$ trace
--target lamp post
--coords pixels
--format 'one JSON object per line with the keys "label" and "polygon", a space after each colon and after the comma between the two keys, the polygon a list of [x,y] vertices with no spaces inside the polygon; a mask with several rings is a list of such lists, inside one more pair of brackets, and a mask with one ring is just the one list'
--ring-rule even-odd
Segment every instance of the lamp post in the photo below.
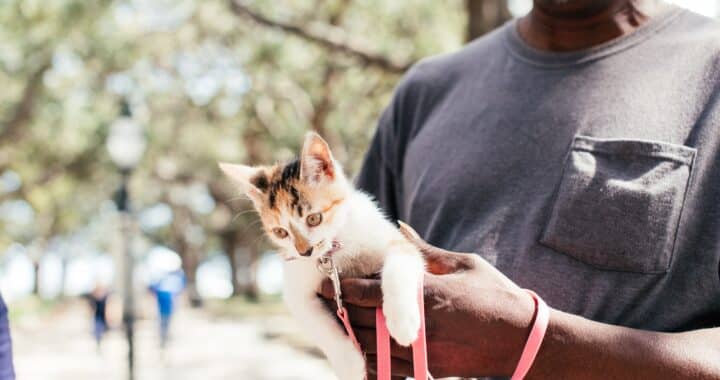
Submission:
{"label": "lamp post", "polygon": [[123,319],[128,347],[128,380],[134,380],[134,331],[135,313],[134,296],[132,280],[134,264],[134,258],[132,252],[130,235],[131,223],[128,184],[130,176],[142,157],[146,146],[146,141],[142,127],[132,118],[130,107],[127,101],[123,100],[121,104],[121,115],[110,127],[109,135],[106,142],[108,151],[112,160],[118,168],[122,177],[121,184],[116,194],[116,203],[122,219],[122,240],[121,244],[124,263],[123,280],[124,285],[123,308]]}

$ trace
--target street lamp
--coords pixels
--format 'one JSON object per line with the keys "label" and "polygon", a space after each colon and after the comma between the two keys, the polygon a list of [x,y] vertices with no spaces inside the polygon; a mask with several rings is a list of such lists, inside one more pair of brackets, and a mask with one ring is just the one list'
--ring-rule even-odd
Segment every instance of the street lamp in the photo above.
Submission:
{"label": "street lamp", "polygon": [[122,219],[122,252],[124,260],[124,281],[123,318],[128,346],[128,380],[134,380],[134,331],[135,313],[132,280],[134,261],[131,247],[130,230],[131,222],[128,187],[128,181],[133,170],[139,162],[145,150],[146,142],[142,127],[132,117],[130,107],[127,101],[123,100],[121,104],[121,116],[111,125],[106,144],[111,158],[120,171],[122,179],[120,187],[117,192],[115,200]]}

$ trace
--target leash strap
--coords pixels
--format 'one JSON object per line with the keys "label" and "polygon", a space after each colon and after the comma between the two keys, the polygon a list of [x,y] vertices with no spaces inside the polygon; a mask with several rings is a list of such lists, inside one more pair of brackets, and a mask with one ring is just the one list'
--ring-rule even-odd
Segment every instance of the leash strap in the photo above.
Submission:
{"label": "leash strap", "polygon": [[[380,307],[376,309],[376,330],[377,352],[377,380],[391,380],[391,365],[390,338],[382,308]],[[418,333],[418,337],[412,345],[413,353],[413,358],[414,380],[426,380],[430,377],[428,369],[427,359],[424,307],[423,286],[421,281],[418,290],[418,300],[420,311],[420,329]]]}
{"label": "leash strap", "polygon": [[355,335],[350,323],[349,318],[347,311],[344,307],[337,310],[337,316],[342,322],[348,336],[351,340],[356,348],[361,351],[360,345]]}
{"label": "leash strap", "polygon": [[[339,272],[332,259],[331,255],[325,255],[318,263],[318,269],[330,278],[334,288],[335,296],[335,301],[337,305],[337,316],[341,321],[346,332],[356,348],[361,351],[361,347],[352,328],[347,311],[342,302]],[[421,278],[418,288],[418,300],[420,315],[420,328],[417,339],[413,344],[413,353],[414,379],[423,380],[433,379],[428,373],[425,328],[423,286]],[[377,370],[378,380],[391,380],[391,374],[390,337],[381,306],[376,311],[376,322],[377,356],[378,366]],[[341,246],[333,242],[333,249],[337,249]]]}
{"label": "leash strap", "polygon": [[[544,301],[533,291],[526,289],[534,300],[536,309],[534,321],[529,336],[511,380],[522,380],[528,373],[538,353],[548,327],[549,319],[549,309]],[[420,329],[416,341],[412,343],[414,380],[434,380],[428,371],[423,289],[422,281],[418,289],[418,300],[420,311]],[[376,312],[377,371],[377,380],[391,380],[391,362],[390,335],[386,323],[382,307],[377,307]],[[356,348],[361,352],[361,347],[352,328],[347,311],[340,301],[338,305],[337,316],[341,320],[346,332]]]}
{"label": "leash strap", "polygon": [[376,310],[376,331],[377,353],[377,380],[391,380],[391,365],[390,338],[383,313],[382,307],[378,307]]}
{"label": "leash strap", "polygon": [[510,380],[522,380],[529,371],[537,355],[546,332],[549,321],[549,310],[546,304],[535,292],[525,289],[532,297],[535,303],[536,308],[535,319],[529,336],[515,371]]}
{"label": "leash strap", "polygon": [[415,380],[428,380],[428,378],[432,378],[429,373],[427,356],[426,335],[424,305],[424,296],[422,278],[421,278],[418,290],[418,301],[420,312],[420,328],[417,339],[413,344],[413,356],[414,376]]}

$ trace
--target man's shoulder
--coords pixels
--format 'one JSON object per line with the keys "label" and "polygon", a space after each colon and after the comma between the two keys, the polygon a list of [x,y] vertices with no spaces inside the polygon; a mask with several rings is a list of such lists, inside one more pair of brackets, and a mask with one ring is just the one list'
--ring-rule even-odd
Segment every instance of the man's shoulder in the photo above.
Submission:
{"label": "man's shoulder", "polygon": [[689,49],[700,52],[709,56],[715,56],[720,55],[720,22],[715,19],[695,13],[691,11],[685,10],[675,21],[670,33],[665,34],[663,40],[669,44],[675,44],[682,49]]}
{"label": "man's shoulder", "polygon": [[487,61],[507,53],[504,44],[504,35],[508,26],[505,25],[467,44],[457,51],[435,55],[421,59],[407,72],[402,81],[400,86],[413,88],[413,90],[441,90],[446,89],[480,68],[486,66]]}

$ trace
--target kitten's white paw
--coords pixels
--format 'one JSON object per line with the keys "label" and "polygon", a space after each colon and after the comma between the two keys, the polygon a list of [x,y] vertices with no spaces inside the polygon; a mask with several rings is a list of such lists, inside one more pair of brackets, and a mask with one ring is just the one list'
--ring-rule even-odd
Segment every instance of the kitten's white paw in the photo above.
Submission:
{"label": "kitten's white paw", "polygon": [[402,300],[385,301],[383,305],[383,310],[390,335],[394,338],[397,343],[403,346],[408,346],[416,340],[420,329],[420,323],[419,306],[415,300],[402,302]]}
{"label": "kitten's white paw", "polygon": [[347,346],[329,355],[328,358],[333,369],[339,380],[364,380],[366,373],[366,364],[363,356],[355,347],[352,342],[348,342]]}
{"label": "kitten's white paw", "polygon": [[384,265],[382,276],[382,288],[384,300],[383,305],[383,310],[390,335],[394,338],[397,343],[403,346],[407,346],[414,342],[418,335],[421,322],[418,297],[418,284],[423,275],[424,265],[419,254],[397,254],[388,256]]}

